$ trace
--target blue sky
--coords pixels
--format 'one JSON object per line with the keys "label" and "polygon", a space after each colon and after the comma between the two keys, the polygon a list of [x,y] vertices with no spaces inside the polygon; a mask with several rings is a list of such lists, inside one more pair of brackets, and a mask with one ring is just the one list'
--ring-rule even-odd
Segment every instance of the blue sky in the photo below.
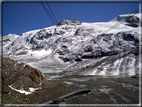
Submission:
{"label": "blue sky", "polygon": [[[68,3],[59,3],[55,2],[53,3],[49,3],[49,5],[53,12],[58,22],[67,18],[79,20],[83,22],[89,22],[87,23],[96,22],[106,22],[111,20],[117,16],[121,14],[129,14],[135,10],[139,7],[139,3],[111,3],[102,3],[104,2],[98,3]],[[53,26],[53,25],[49,19],[49,18],[42,7],[40,3],[36,2],[26,3],[27,2],[19,3],[14,2],[6,3],[8,2],[3,2],[2,6],[3,6],[2,10],[3,12],[2,16],[3,20],[2,29],[3,27],[3,36],[10,34],[15,34],[20,35],[20,34],[28,31],[33,30],[39,29],[51,26]],[[45,5],[47,8],[49,10],[46,4]]]}

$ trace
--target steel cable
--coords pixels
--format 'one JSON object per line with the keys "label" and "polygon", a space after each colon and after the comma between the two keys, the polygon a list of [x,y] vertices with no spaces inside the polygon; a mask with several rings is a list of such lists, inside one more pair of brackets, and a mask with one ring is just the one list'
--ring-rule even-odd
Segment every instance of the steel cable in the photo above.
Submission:
{"label": "steel cable", "polygon": [[41,2],[41,4],[42,6],[45,11],[45,12],[49,18],[52,24],[55,25],[53,24],[57,25],[56,24],[52,18],[50,14],[46,8],[43,2]]}
{"label": "steel cable", "polygon": [[58,23],[50,7],[48,3],[46,2],[47,5],[51,12],[53,17],[54,17],[55,22]]}

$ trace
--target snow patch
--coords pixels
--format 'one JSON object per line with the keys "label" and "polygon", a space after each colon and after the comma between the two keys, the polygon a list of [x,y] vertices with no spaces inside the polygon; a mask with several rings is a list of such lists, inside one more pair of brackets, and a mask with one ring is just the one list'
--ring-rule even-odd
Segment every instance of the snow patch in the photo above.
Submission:
{"label": "snow patch", "polygon": [[19,90],[12,87],[12,85],[9,85],[9,87],[13,90],[17,91],[18,92],[26,95],[31,94],[37,90],[42,88],[33,88],[31,87],[29,88],[30,92],[26,91],[22,89]]}
{"label": "snow patch", "polygon": [[65,82],[67,81],[63,82],[69,85],[73,84],[73,82]]}
{"label": "snow patch", "polygon": [[47,56],[52,53],[52,50],[51,49],[47,50],[41,49],[43,50],[38,50],[34,51],[32,50],[28,50],[28,54],[33,57],[40,58]]}

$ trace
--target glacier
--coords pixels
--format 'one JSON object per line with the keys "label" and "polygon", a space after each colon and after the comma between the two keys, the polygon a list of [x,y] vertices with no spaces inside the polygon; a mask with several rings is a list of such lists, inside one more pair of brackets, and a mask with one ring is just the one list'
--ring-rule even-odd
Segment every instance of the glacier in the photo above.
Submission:
{"label": "glacier", "polygon": [[134,15],[124,14],[126,15],[120,15],[108,22],[104,22],[90,23],[83,22],[73,19],[68,19],[63,20],[56,25],[49,27],[41,29],[26,32],[21,34],[22,35],[10,34],[3,37],[3,56],[28,64],[33,67],[41,70],[41,72],[43,68],[45,74],[45,69],[49,69],[55,71],[59,70],[59,72],[64,70],[71,71],[70,73],[66,72],[67,74],[71,75],[131,75],[139,75],[139,66],[141,63],[139,60],[139,50],[141,41],[139,36],[141,36],[140,31],[142,26],[141,13],[138,13]]}

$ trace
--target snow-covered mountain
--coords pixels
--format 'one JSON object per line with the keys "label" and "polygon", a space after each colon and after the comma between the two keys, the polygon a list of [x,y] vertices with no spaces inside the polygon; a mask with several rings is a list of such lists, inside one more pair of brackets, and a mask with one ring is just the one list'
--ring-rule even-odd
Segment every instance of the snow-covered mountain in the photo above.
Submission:
{"label": "snow-covered mountain", "polygon": [[36,68],[64,69],[71,71],[72,74],[100,75],[122,75],[124,74],[129,75],[133,75],[138,74],[139,58],[139,39],[141,27],[139,23],[142,23],[140,19],[141,15],[140,13],[134,15],[128,16],[130,15],[120,15],[108,22],[89,23],[85,23],[77,20],[71,19],[66,19],[58,23],[57,25],[37,30],[30,31],[23,33],[19,36],[10,34],[3,37],[3,56],[26,63]]}

